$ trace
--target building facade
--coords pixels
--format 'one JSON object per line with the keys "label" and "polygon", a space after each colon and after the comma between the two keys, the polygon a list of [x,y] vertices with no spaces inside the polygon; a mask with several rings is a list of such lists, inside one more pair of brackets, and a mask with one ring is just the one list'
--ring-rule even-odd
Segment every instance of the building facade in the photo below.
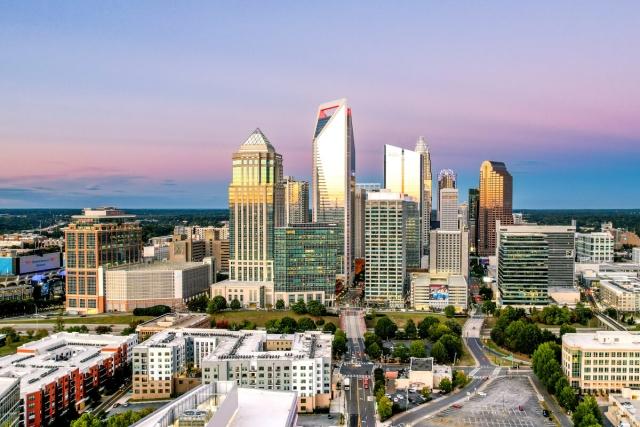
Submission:
{"label": "building facade", "polygon": [[498,266],[497,283],[500,295],[499,300],[501,305],[510,305],[527,307],[536,306],[543,306],[549,303],[548,293],[549,283],[549,245],[542,233],[513,233],[503,232],[500,238],[500,245],[498,249]]}
{"label": "building facade", "polygon": [[142,231],[140,226],[135,220],[135,215],[126,215],[123,211],[110,207],[93,209],[84,209],[83,215],[74,215],[70,224],[64,229],[65,237],[66,281],[66,310],[70,312],[93,314],[104,312],[106,304],[104,287],[99,286],[98,268],[103,267],[110,267],[141,262],[143,257],[142,240]]}
{"label": "building facade", "polygon": [[365,211],[367,194],[369,191],[378,192],[383,187],[378,183],[357,183],[356,186],[354,200],[354,258],[359,259],[364,259],[365,255]]}
{"label": "building facade", "polygon": [[607,232],[596,232],[592,233],[576,233],[576,255],[578,262],[585,263],[608,263],[613,262],[614,246],[614,240],[611,234]]}
{"label": "building facade", "polygon": [[354,247],[354,202],[355,180],[355,151],[351,109],[348,105],[346,98],[319,105],[313,139],[312,198],[313,222],[341,224],[342,229],[343,265],[339,272],[347,278],[351,276]]}
{"label": "building facade", "polygon": [[447,230],[437,229],[430,232],[430,241],[431,247],[429,259],[429,271],[435,273],[444,273],[461,275],[468,279],[469,273],[469,265],[468,232],[463,230]]}
{"label": "building facade", "polygon": [[618,393],[624,388],[640,388],[640,343],[635,335],[625,331],[599,331],[586,333],[567,333],[562,336],[562,369],[572,387],[576,389],[581,393]]}
{"label": "building facade", "polygon": [[512,175],[508,172],[504,163],[492,161],[484,161],[481,166],[480,171],[479,194],[478,217],[477,229],[478,241],[477,252],[479,256],[487,257],[495,255],[496,241],[496,221],[500,221],[501,224],[508,225],[513,224],[512,207]]}
{"label": "building facade", "polygon": [[440,225],[439,229],[450,231],[460,229],[459,219],[458,190],[455,188],[444,188],[439,193]]}
{"label": "building facade", "polygon": [[335,294],[336,278],[338,272],[342,265],[340,253],[341,241],[340,227],[336,224],[308,223],[301,223],[275,229],[275,276],[274,283],[276,292],[285,292],[292,295],[297,291],[322,291],[325,295],[324,299],[332,307]]}
{"label": "building facade", "polygon": [[233,280],[264,281],[273,280],[273,257],[274,227],[284,225],[284,193],[282,185],[283,176],[281,155],[277,153],[267,137],[257,128],[233,155],[232,181],[229,187],[229,231],[230,235],[229,274]]}
{"label": "building facade", "polygon": [[411,291],[410,295],[411,307],[416,310],[427,311],[441,311],[449,305],[453,305],[457,312],[462,312],[468,308],[468,287],[466,278],[461,275],[454,275],[446,273],[434,273],[423,271],[414,271],[410,273],[410,287]]}
{"label": "building facade", "polygon": [[441,219],[441,209],[440,200],[441,196],[440,194],[443,189],[453,189],[457,188],[457,175],[453,170],[449,169],[444,169],[439,172],[438,177],[438,201],[437,218],[439,222]]}
{"label": "building facade", "polygon": [[0,377],[0,426],[7,427],[13,427],[18,425],[20,420],[20,381],[18,378],[8,377]]}
{"label": "building facade", "polygon": [[478,228],[479,198],[479,190],[476,188],[470,188],[468,194],[468,221],[467,219],[469,234],[469,243],[470,253],[475,254],[477,250]]}
{"label": "building facade", "polygon": [[104,287],[106,291],[106,310],[127,312],[139,308],[151,307],[157,305],[166,305],[175,309],[184,309],[188,301],[202,295],[208,295],[213,276],[213,266],[205,263],[188,263],[158,262],[147,264],[140,264],[105,270],[101,269],[100,280],[104,280]]}
{"label": "building facade", "polygon": [[421,229],[422,243],[421,256],[428,255],[429,247],[429,233],[431,229],[432,199],[433,199],[431,158],[429,148],[424,137],[420,136],[417,141],[415,151],[422,157],[422,186],[423,190],[421,210]]}
{"label": "building facade", "polygon": [[309,183],[306,181],[296,181],[293,177],[287,176],[284,179],[285,211],[285,225],[299,223],[306,223],[310,222],[309,200]]}
{"label": "building facade", "polygon": [[365,233],[365,257],[366,273],[365,302],[388,305],[395,307],[404,307],[409,284],[407,269],[418,268],[420,263],[419,214],[418,203],[404,194],[382,191],[377,193],[369,193],[366,204]]}

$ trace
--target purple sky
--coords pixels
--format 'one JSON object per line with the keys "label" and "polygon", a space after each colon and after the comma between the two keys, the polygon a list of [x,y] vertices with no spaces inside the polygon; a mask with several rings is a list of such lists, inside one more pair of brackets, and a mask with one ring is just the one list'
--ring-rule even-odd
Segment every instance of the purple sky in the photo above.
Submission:
{"label": "purple sky", "polygon": [[384,143],[413,148],[417,135],[425,135],[431,147],[434,172],[447,167],[457,171],[462,192],[477,184],[479,164],[486,159],[504,161],[514,176],[514,206],[518,208],[639,208],[640,200],[640,1],[598,2],[405,2],[233,2],[48,2],[28,1],[0,3],[0,144],[3,162],[0,171],[0,207],[78,207],[108,203],[128,207],[226,207],[231,154],[257,126],[261,128],[284,158],[285,173],[309,180],[311,165],[311,140],[317,104],[346,96],[353,110],[358,182],[382,181]]}

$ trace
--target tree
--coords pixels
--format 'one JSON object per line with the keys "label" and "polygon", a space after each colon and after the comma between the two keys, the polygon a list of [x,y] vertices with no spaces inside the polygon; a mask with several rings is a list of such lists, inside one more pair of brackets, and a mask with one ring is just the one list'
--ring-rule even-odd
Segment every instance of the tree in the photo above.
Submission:
{"label": "tree", "polygon": [[457,358],[461,356],[463,352],[463,346],[461,338],[450,333],[442,336],[437,342],[442,344],[445,349],[447,353],[447,362],[453,362]]}
{"label": "tree", "polygon": [[444,393],[448,393],[452,391],[453,387],[452,383],[448,378],[444,378],[440,381],[439,385],[439,389]]}
{"label": "tree", "polygon": [[316,328],[315,322],[311,318],[307,317],[303,317],[299,319],[298,320],[298,331],[302,332],[310,330],[315,330]]}
{"label": "tree", "polygon": [[35,339],[40,339],[44,338],[48,336],[48,331],[45,329],[38,329],[35,336],[37,338]]}
{"label": "tree", "polygon": [[296,303],[290,305],[291,310],[295,313],[300,315],[301,314],[306,314],[307,312],[307,308],[305,303],[303,299],[299,299]]}
{"label": "tree", "polygon": [[278,299],[275,306],[276,310],[284,310],[285,308],[285,304],[284,300],[280,299]]}
{"label": "tree", "polygon": [[85,413],[77,419],[71,422],[70,427],[103,427],[102,421],[95,415],[91,413]]}
{"label": "tree", "polygon": [[577,399],[576,393],[572,387],[566,384],[560,391],[557,395],[557,399],[561,406],[568,410],[574,411],[576,409]]}
{"label": "tree", "polygon": [[406,334],[408,338],[413,339],[415,339],[417,332],[417,328],[413,319],[409,319],[406,324],[404,329]]}
{"label": "tree", "polygon": [[391,400],[385,396],[382,396],[378,401],[377,405],[378,413],[380,416],[381,420],[385,420],[391,416],[392,414],[392,407],[393,405]]}
{"label": "tree", "polygon": [[214,314],[219,312],[227,308],[227,302],[225,298],[221,295],[218,295],[209,301],[207,308],[207,312],[210,314]]}
{"label": "tree", "polygon": [[487,300],[482,303],[482,312],[488,315],[493,315],[496,310],[496,303],[490,300]]}
{"label": "tree", "polygon": [[233,310],[238,310],[241,308],[241,304],[239,300],[236,298],[235,298],[231,301],[230,306],[230,308]]}
{"label": "tree", "polygon": [[34,336],[35,332],[34,330],[30,329],[26,331],[27,337],[30,340],[32,340]]}
{"label": "tree", "polygon": [[187,302],[187,307],[190,311],[195,312],[199,312],[203,313],[207,311],[208,306],[209,302],[209,298],[205,295],[201,295]]}
{"label": "tree", "polygon": [[493,292],[491,288],[487,286],[481,286],[479,290],[479,294],[482,298],[483,301],[491,301],[493,298]]}
{"label": "tree", "polygon": [[366,351],[367,355],[373,359],[379,359],[382,353],[382,351],[380,347],[377,343],[373,342],[370,346],[366,348]]}
{"label": "tree", "polygon": [[[286,316],[282,318],[281,318],[279,322],[280,330],[279,332],[287,334],[295,333],[298,329],[298,324],[295,319],[294,319],[290,317]],[[314,327],[315,329],[315,325],[314,323]]]}
{"label": "tree", "polygon": [[103,325],[97,325],[95,329],[96,334],[105,334],[110,333],[112,332],[112,328],[111,326]]}
{"label": "tree", "polygon": [[455,308],[453,305],[449,305],[444,308],[444,312],[445,316],[449,318],[453,318],[455,315]]}
{"label": "tree", "polygon": [[389,317],[385,316],[379,319],[376,323],[375,328],[375,334],[382,339],[386,339],[393,338],[397,330],[397,326]]}
{"label": "tree", "polygon": [[340,356],[347,351],[347,338],[345,333],[341,329],[337,329],[334,334],[334,340],[333,338],[332,348],[335,355]]}
{"label": "tree", "polygon": [[596,401],[592,396],[587,395],[577,406],[573,414],[572,419],[575,427],[589,427],[595,424],[602,424],[602,417]]}
{"label": "tree", "polygon": [[64,331],[64,321],[62,317],[62,311],[60,311],[57,316],[55,324],[53,328],[53,332],[55,332],[55,333]]}
{"label": "tree", "polygon": [[426,357],[426,349],[423,341],[419,340],[414,340],[411,344],[409,348],[409,352],[411,356],[411,357],[422,358]]}
{"label": "tree", "polygon": [[316,300],[311,300],[307,305],[307,311],[310,315],[318,317],[320,316],[324,316],[326,313],[326,308],[323,304]]}
{"label": "tree", "polygon": [[318,327],[323,326],[325,324],[325,320],[322,318],[315,320],[315,325]]}
{"label": "tree", "polygon": [[431,355],[437,363],[441,363],[439,364],[446,363],[448,360],[448,353],[446,349],[443,344],[439,341],[432,346],[431,351]]}
{"label": "tree", "polygon": [[426,400],[430,399],[431,395],[431,389],[425,386],[421,390],[421,394]]}
{"label": "tree", "polygon": [[410,352],[409,348],[408,348],[403,344],[397,344],[394,348],[393,352],[392,354],[394,358],[400,360],[400,362],[404,363],[408,361],[411,355]]}
{"label": "tree", "polygon": [[426,316],[418,325],[418,334],[420,338],[427,338],[429,335],[429,331],[432,326],[438,323],[439,323],[439,319],[435,317],[431,316]]}
{"label": "tree", "polygon": [[89,333],[89,330],[86,325],[79,325],[81,326],[74,325],[76,326],[71,326],[66,329],[67,332],[72,332],[85,333]]}
{"label": "tree", "polygon": [[457,370],[455,371],[454,371],[452,376],[453,378],[452,384],[453,388],[461,388],[465,386],[469,381],[469,377],[463,372],[465,371]]}
{"label": "tree", "polygon": [[562,337],[564,334],[569,333],[574,333],[576,332],[576,328],[572,326],[565,323],[561,325],[560,330],[560,336]]}
{"label": "tree", "polygon": [[324,323],[322,331],[325,333],[335,333],[337,328],[335,324],[331,322]]}
{"label": "tree", "polygon": [[429,338],[432,342],[436,342],[441,336],[451,333],[451,331],[447,325],[438,323],[432,326],[429,331]]}
{"label": "tree", "polygon": [[462,336],[462,328],[460,324],[454,320],[451,319],[444,322],[445,325],[449,328],[452,333],[458,336]]}

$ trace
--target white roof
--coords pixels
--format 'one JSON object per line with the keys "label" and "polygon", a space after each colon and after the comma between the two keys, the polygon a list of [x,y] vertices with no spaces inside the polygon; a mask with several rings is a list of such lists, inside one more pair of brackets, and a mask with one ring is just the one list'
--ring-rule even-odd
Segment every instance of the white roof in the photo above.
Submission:
{"label": "white roof", "polygon": [[277,391],[243,388],[238,388],[238,411],[232,422],[230,423],[230,427],[253,427],[257,425],[261,427],[280,427],[290,425],[291,417],[296,417],[297,401],[297,394],[293,391]]}
{"label": "white roof", "polygon": [[571,347],[578,347],[584,350],[607,351],[629,350],[640,351],[640,336],[626,331],[598,331],[591,333],[568,333],[562,336],[562,344]]}

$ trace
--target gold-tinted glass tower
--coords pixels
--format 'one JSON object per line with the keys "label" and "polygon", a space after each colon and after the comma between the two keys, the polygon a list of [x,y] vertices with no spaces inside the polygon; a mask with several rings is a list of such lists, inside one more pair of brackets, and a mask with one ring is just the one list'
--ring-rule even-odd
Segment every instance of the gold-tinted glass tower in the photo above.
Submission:
{"label": "gold-tinted glass tower", "polygon": [[230,279],[244,281],[273,281],[274,227],[284,226],[284,198],[282,164],[282,159],[260,129],[256,129],[233,156],[232,181],[229,187],[230,235],[229,261]]}
{"label": "gold-tinted glass tower", "polygon": [[512,207],[512,176],[507,170],[506,165],[502,162],[488,161],[484,161],[481,166],[480,171],[479,190],[478,229],[478,246],[477,251],[479,256],[491,256],[495,255],[496,242],[496,220],[500,220],[501,224],[506,225],[513,224]]}

